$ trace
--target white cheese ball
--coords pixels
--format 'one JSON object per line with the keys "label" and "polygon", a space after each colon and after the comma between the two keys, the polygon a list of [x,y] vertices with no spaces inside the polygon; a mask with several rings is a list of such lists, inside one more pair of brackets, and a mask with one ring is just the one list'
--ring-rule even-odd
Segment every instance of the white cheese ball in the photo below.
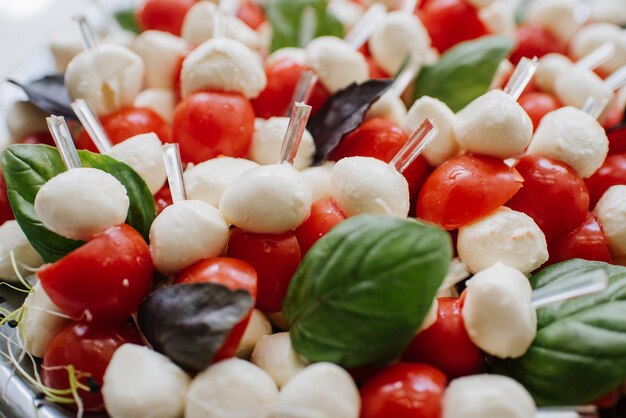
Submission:
{"label": "white cheese ball", "polygon": [[6,125],[10,135],[14,140],[18,140],[28,135],[40,132],[48,132],[46,117],[49,116],[31,103],[26,101],[17,101],[11,106],[6,115]]}
{"label": "white cheese ball", "polygon": [[230,359],[215,364],[196,376],[193,380],[187,394],[187,400],[185,412],[185,418],[233,418],[237,417],[254,418],[270,418],[276,401],[278,397],[278,390],[272,378],[261,369],[249,362],[238,359]]}
{"label": "white cheese ball", "polygon": [[315,72],[324,86],[330,93],[334,93],[346,87],[355,82],[360,83],[369,79],[369,67],[365,59],[360,52],[354,50],[345,42],[341,39],[330,36],[324,36],[315,39],[309,43],[306,49],[306,65],[310,66]]}
{"label": "white cheese ball", "polygon": [[163,186],[167,178],[162,151],[162,144],[156,133],[148,133],[134,136],[112,147],[109,153],[110,156],[129,165],[146,183],[152,194],[157,193]]}
{"label": "white cheese ball", "polygon": [[[279,163],[281,158],[281,150],[284,139],[289,123],[289,117],[274,117],[256,124],[249,152],[249,158],[254,161],[262,165],[275,164]],[[293,164],[294,168],[301,170],[311,165],[316,150],[312,135],[306,130],[305,130]]]}
{"label": "white cheese ball", "polygon": [[407,113],[407,109],[402,99],[389,90],[388,92],[382,95],[370,108],[366,114],[366,120],[374,118],[384,118],[390,120],[399,126],[403,126],[405,123]]}
{"label": "white cheese ball", "polygon": [[277,234],[294,230],[308,218],[312,203],[312,195],[310,186],[303,175],[290,165],[286,164],[276,164],[257,167],[243,174],[226,188],[220,201],[220,210],[225,219],[230,223],[248,232]]}
{"label": "white cheese ball", "polygon": [[135,107],[149,108],[163,118],[163,120],[170,124],[172,123],[173,118],[176,105],[176,98],[173,90],[161,88],[151,88],[142,91],[136,98],[134,102]]}
{"label": "white cheese ball", "polygon": [[430,38],[427,31],[419,19],[415,15],[399,11],[393,11],[386,16],[384,21],[378,25],[376,29],[370,38],[368,44],[371,54],[377,65],[381,68],[388,74],[393,75],[397,73],[409,57],[413,56],[419,58],[423,58],[431,43]]}
{"label": "white cheese ball", "polygon": [[583,27],[576,33],[571,42],[570,47],[571,54],[575,57],[579,59],[592,52],[603,45],[609,43],[615,46],[616,49],[612,57],[600,66],[599,70],[607,74],[614,72],[626,64],[626,33],[617,25],[609,23],[593,23]]}
{"label": "white cheese ball", "polygon": [[601,100],[605,99],[609,101],[609,104],[605,109],[604,114],[613,106],[610,103],[614,98],[613,92],[609,87],[605,85],[603,80],[591,70],[577,66],[571,66],[558,76],[554,85],[554,90],[557,97],[564,105],[578,108],[582,108],[588,98],[592,97],[597,100]]}
{"label": "white cheese ball", "polygon": [[596,0],[589,3],[591,15],[590,20],[597,22],[609,22],[621,25],[626,25],[626,3],[621,0]]}
{"label": "white cheese ball", "polygon": [[277,50],[273,52],[267,57],[265,62],[265,66],[268,67],[282,60],[288,59],[299,64],[305,65],[306,60],[306,50],[302,48],[290,47],[286,47]]}
{"label": "white cheese ball", "polygon": [[175,73],[180,58],[186,54],[189,49],[189,47],[186,41],[172,34],[166,32],[155,30],[148,30],[140,34],[135,40],[133,46],[134,51],[143,59],[146,70],[145,79],[147,88],[173,88]]}
{"label": "white cheese ball", "polygon": [[251,362],[264,370],[272,377],[279,388],[284,386],[286,383],[306,366],[307,362],[293,350],[290,337],[289,332],[283,332],[264,337],[257,343],[252,354]]}
{"label": "white cheese ball", "polygon": [[363,214],[377,214],[390,215],[403,218],[408,215],[410,204],[408,183],[402,174],[383,161],[369,157],[350,157],[342,159],[335,164],[332,174],[332,195],[342,212],[348,217]]}
{"label": "white cheese ball", "polygon": [[510,2],[504,1],[489,1],[490,4],[483,6],[479,11],[479,17],[481,21],[486,27],[489,33],[514,37],[516,32],[517,26],[515,13],[516,9]]}
{"label": "white cheese ball", "polygon": [[467,282],[466,294],[462,313],[466,330],[470,338],[481,350],[500,358],[516,358],[526,354],[536,335],[537,321],[535,309],[532,305],[532,289],[526,276],[516,269],[500,263],[496,264],[477,273]]}
{"label": "white cheese ball", "polygon": [[526,14],[528,22],[542,27],[562,42],[567,44],[581,25],[576,16],[576,11],[579,6],[579,0],[542,0],[531,2]]}
{"label": "white cheese ball", "polygon": [[267,80],[259,57],[251,50],[243,44],[235,40],[224,38],[208,40],[199,46],[187,56],[183,63],[181,75],[181,96],[186,97],[199,90],[212,89],[240,93],[248,98],[257,97],[266,86]]}
{"label": "white cheese ball", "polygon": [[359,4],[349,0],[337,0],[329,3],[327,7],[327,11],[338,19],[342,24],[346,33],[350,31],[358,22],[366,10]]}
{"label": "white cheese ball", "polygon": [[184,173],[184,179],[187,198],[204,201],[218,208],[222,195],[228,186],[244,173],[253,169],[259,166],[257,163],[243,158],[223,157],[218,157],[188,168]]}
{"label": "white cheese ball", "polygon": [[153,262],[157,270],[164,274],[170,275],[177,273],[200,260],[221,255],[227,244],[229,236],[229,228],[217,209],[208,203],[197,200],[184,200],[167,207],[157,217],[150,228],[150,248]]}
{"label": "white cheese ball", "polygon": [[464,151],[505,159],[516,156],[522,153],[531,141],[533,130],[532,121],[523,108],[510,96],[500,90],[492,90],[474,100],[470,103],[456,115],[454,126],[454,132],[457,142]]}
{"label": "white cheese ball", "polygon": [[302,173],[311,187],[312,193],[312,201],[315,202],[324,199],[328,199],[332,197],[332,173],[335,162],[329,161],[321,165],[307,168],[302,171]]}
{"label": "white cheese ball", "polygon": [[70,320],[63,315],[61,309],[52,302],[39,282],[33,286],[33,290],[25,299],[23,305],[23,316],[19,323],[19,330],[25,351],[32,356],[42,358],[44,355],[50,341]]}
{"label": "white cheese ball", "polygon": [[307,367],[294,376],[282,389],[274,410],[273,418],[308,418],[312,417],[355,418],[359,417],[361,401],[358,390],[351,376],[342,368],[330,363],[318,363]]}
{"label": "white cheese ball", "polygon": [[144,75],[144,63],[138,55],[125,47],[112,44],[102,44],[91,50],[84,50],[71,60],[65,74],[65,84],[68,90],[70,97],[74,100],[81,98],[88,102],[97,115],[106,115],[126,106],[131,106],[142,88]]}
{"label": "white cheese ball", "polygon": [[471,224],[459,229],[457,248],[460,258],[471,272],[476,273],[500,262],[515,268],[525,274],[532,272],[548,260],[547,244],[543,233],[531,217],[523,213],[502,207],[491,214]]}
{"label": "white cheese ball", "polygon": [[455,115],[447,105],[438,99],[427,96],[423,96],[414,102],[408,112],[404,127],[407,132],[412,132],[416,130],[425,119],[432,119],[439,133],[427,148],[423,151],[423,155],[431,166],[438,166],[459,153],[459,147],[455,138],[453,128]]}
{"label": "white cheese ball", "polygon": [[594,212],[607,238],[611,254],[618,258],[626,257],[626,186],[622,185],[616,185],[609,188],[602,196],[596,205]]}
{"label": "white cheese ball", "polygon": [[113,418],[178,418],[183,416],[186,394],[191,380],[186,373],[165,356],[147,347],[133,344],[124,344],[116,350],[112,357],[103,377],[102,393],[107,413]]}
{"label": "white cheese ball", "polygon": [[581,110],[571,107],[563,107],[547,114],[542,120],[536,130],[532,141],[526,154],[534,154],[543,155],[560,161],[574,168],[583,178],[587,178],[594,174],[602,165],[608,153],[608,138],[602,126],[591,116]]}
{"label": "white cheese ball", "polygon": [[495,0],[468,0],[467,2],[476,8],[479,9],[487,7],[493,4],[499,2]]}
{"label": "white cheese ball", "polygon": [[62,173],[52,178],[41,187],[36,196],[34,205],[35,213],[45,227],[54,232],[65,237],[78,240],[88,240],[97,234],[102,232],[110,227],[124,223],[127,216],[130,204],[126,189],[117,179],[110,174],[94,168],[75,168]]}
{"label": "white cheese ball", "polygon": [[540,59],[538,68],[533,79],[536,84],[543,92],[550,93],[554,93],[555,83],[561,76],[563,74],[572,67],[573,63],[569,58],[564,55],[557,53],[550,53],[545,55]]}
{"label": "white cheese ball", "polygon": [[443,413],[442,418],[536,418],[537,408],[531,396],[522,385],[513,379],[500,375],[483,374],[464,377],[453,380],[444,393],[443,402]]}
{"label": "white cheese ball", "polygon": [[266,315],[258,309],[253,309],[250,319],[237,349],[236,356],[243,359],[249,359],[257,343],[264,337],[272,334],[272,326]]}
{"label": "white cheese ball", "polygon": [[43,264],[42,258],[32,246],[16,220],[9,220],[0,225],[0,279],[4,281],[15,282],[20,282],[12,264],[11,256],[11,252],[13,252],[19,274],[23,276],[29,274],[29,269],[35,269],[39,267]]}

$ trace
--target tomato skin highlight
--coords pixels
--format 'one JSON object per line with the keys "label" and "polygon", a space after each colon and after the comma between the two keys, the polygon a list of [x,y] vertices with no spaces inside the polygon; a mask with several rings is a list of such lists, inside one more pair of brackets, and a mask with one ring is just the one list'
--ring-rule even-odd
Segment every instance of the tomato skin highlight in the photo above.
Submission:
{"label": "tomato skin highlight", "polygon": [[315,243],[335,226],[347,218],[345,216],[332,199],[323,199],[313,203],[309,217],[294,231],[297,238],[302,256],[304,256]]}
{"label": "tomato skin highlight", "polygon": [[517,41],[516,46],[509,59],[515,66],[524,56],[531,59],[536,56],[539,58],[549,53],[555,53],[566,54],[566,48],[560,41],[541,27],[532,25],[524,25],[517,29],[516,37]]}
{"label": "tomato skin highlight", "polygon": [[[46,265],[37,273],[43,287],[50,298],[64,313],[76,319],[80,318],[98,324],[109,324],[125,320],[135,312],[151,288],[154,270],[148,246],[141,235],[128,225],[124,224],[108,229],[55,263]],[[85,311],[89,311],[90,315],[86,315]]]}
{"label": "tomato skin highlight", "polygon": [[525,93],[518,99],[518,102],[532,120],[534,129],[536,129],[544,116],[548,113],[558,109],[563,106],[558,100],[558,99],[552,95],[540,92],[531,92]]}
{"label": "tomato skin highlight", "polygon": [[436,168],[423,185],[417,204],[417,217],[425,221],[436,224],[447,230],[452,230],[470,223],[492,212],[501,206],[517,193],[522,188],[523,178],[517,170],[509,167],[499,159],[491,157],[476,155],[464,155],[450,159]]}
{"label": "tomato skin highlight", "polygon": [[154,196],[155,203],[157,211],[157,215],[161,213],[165,208],[173,204],[173,200],[170,189],[168,184],[165,184]]}
{"label": "tomato skin highlight", "polygon": [[150,30],[158,30],[168,32],[180,37],[185,16],[191,7],[195,4],[196,0],[146,0],[143,4],[137,11],[137,19],[140,26],[143,31]]}
{"label": "tomato skin highlight", "polygon": [[600,261],[608,263],[612,263],[612,258],[608,246],[608,241],[600,225],[595,217],[589,213],[585,222],[565,237],[561,238],[553,243],[549,246],[550,264],[577,258],[593,261]]}
{"label": "tomato skin highlight", "polygon": [[593,207],[607,190],[614,185],[622,185],[626,184],[626,154],[609,155],[600,169],[589,178],[585,180],[585,183],[589,192],[590,200],[590,206]]}
{"label": "tomato skin highlight", "polygon": [[[95,382],[101,387],[103,383],[103,376],[114,353],[121,345],[128,343],[143,345],[139,332],[131,325],[125,322],[121,322],[116,324],[100,327],[82,323],[70,323],[63,328],[52,338],[45,352],[41,374],[43,384],[54,389],[66,389],[70,388],[67,369],[64,368],[72,364],[77,372],[89,373]],[[100,391],[93,393],[79,389],[78,393],[84,405],[85,411],[104,411],[104,403]],[[87,385],[87,377],[78,378],[80,383]],[[71,409],[75,409],[74,404]]]}
{"label": "tomato skin highlight", "polygon": [[487,34],[488,30],[479,18],[477,10],[465,0],[431,0],[422,8],[421,13],[422,20],[431,38],[432,46],[442,53],[461,42],[477,38]]}
{"label": "tomato skin highlight", "polygon": [[399,363],[390,366],[365,383],[360,390],[362,405],[360,418],[440,418],[442,411],[442,397],[447,381],[446,376],[440,371],[430,366],[417,363]]}

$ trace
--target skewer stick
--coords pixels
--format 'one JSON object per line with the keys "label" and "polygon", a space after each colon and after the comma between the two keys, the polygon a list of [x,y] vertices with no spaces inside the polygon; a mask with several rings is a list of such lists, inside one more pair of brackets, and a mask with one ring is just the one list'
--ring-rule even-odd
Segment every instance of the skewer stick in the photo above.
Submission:
{"label": "skewer stick", "polygon": [[290,116],[293,110],[296,103],[307,103],[318,80],[318,78],[314,71],[309,69],[301,73],[297,84],[292,97],[292,104],[288,110],[286,116]]}
{"label": "skewer stick", "polygon": [[92,27],[89,23],[84,15],[78,15],[74,17],[80,32],[83,45],[86,50],[90,50],[96,47],[97,43],[97,38],[94,31]]}
{"label": "skewer stick", "polygon": [[179,145],[177,144],[168,144],[163,146],[163,156],[169,185],[173,201],[175,203],[183,201],[187,199],[184,183],[182,164],[180,154]]}
{"label": "skewer stick", "polygon": [[281,163],[285,163],[293,165],[299,147],[311,112],[311,106],[301,103],[296,103],[292,112],[282,145],[281,152]]}
{"label": "skewer stick", "polygon": [[601,270],[597,270],[582,275],[566,282],[555,285],[549,285],[540,289],[533,291],[532,296],[532,305],[537,309],[552,304],[558,303],[575,298],[588,295],[606,290],[608,286],[608,279],[606,273]]}
{"label": "skewer stick", "polygon": [[615,45],[612,43],[606,43],[585,56],[576,62],[575,66],[586,68],[592,70],[597,68],[609,60],[615,53]]}
{"label": "skewer stick", "polygon": [[393,167],[402,174],[408,167],[426,148],[435,138],[438,132],[438,131],[433,121],[429,119],[425,119],[422,123],[413,133],[407,142],[398,152],[389,163]]}
{"label": "skewer stick", "polygon": [[376,29],[379,24],[385,19],[387,10],[386,6],[379,3],[374,3],[358,21],[349,33],[344,37],[344,41],[350,45],[355,50],[357,50],[366,43]]}
{"label": "skewer stick", "polygon": [[56,116],[46,117],[47,125],[62,159],[67,169],[68,170],[76,168],[81,168],[82,164],[79,157],[74,143],[64,117]]}
{"label": "skewer stick", "polygon": [[526,87],[534,75],[538,67],[539,63],[538,58],[534,57],[532,60],[525,57],[520,60],[520,61],[503,90],[507,94],[515,100],[519,98]]}
{"label": "skewer stick", "polygon": [[103,154],[106,154],[110,152],[113,146],[112,142],[105,131],[97,116],[87,102],[82,99],[78,99],[72,103],[71,106],[74,112],[96,146],[99,152]]}

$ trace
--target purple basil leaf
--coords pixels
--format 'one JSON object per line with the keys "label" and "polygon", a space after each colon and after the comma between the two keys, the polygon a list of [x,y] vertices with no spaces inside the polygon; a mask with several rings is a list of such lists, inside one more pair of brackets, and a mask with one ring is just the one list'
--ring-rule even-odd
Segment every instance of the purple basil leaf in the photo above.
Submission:
{"label": "purple basil leaf", "polygon": [[21,83],[14,80],[7,80],[23,89],[26,94],[30,102],[46,113],[62,116],[69,118],[75,119],[76,117],[71,107],[71,100],[64,83],[64,74],[57,74],[55,75],[48,75],[28,83]]}
{"label": "purple basil leaf", "polygon": [[324,107],[309,121],[307,128],[312,135],[316,146],[315,163],[319,163],[325,160],[332,151],[346,135],[355,130],[363,121],[367,112],[375,101],[379,99],[391,86],[394,80],[370,80],[360,84],[354,83],[330,97]]}

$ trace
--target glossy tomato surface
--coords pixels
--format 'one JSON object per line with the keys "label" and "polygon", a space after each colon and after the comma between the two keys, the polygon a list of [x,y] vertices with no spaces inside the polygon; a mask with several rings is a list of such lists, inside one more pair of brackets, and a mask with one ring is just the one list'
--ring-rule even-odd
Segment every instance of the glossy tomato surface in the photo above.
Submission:
{"label": "glossy tomato surface", "polygon": [[158,30],[168,32],[180,37],[184,19],[189,9],[195,4],[196,0],[145,0],[137,12],[137,19],[142,30]]}
{"label": "glossy tomato surface", "polygon": [[332,199],[323,199],[313,203],[310,214],[306,221],[299,226],[295,231],[302,256],[304,256],[315,243],[335,226],[347,218],[345,216]]}
{"label": "glossy tomato surface", "polygon": [[531,25],[520,26],[517,30],[516,37],[517,42],[514,50],[511,55],[510,60],[515,65],[524,57],[531,59],[536,56],[539,58],[549,53],[558,53],[565,54],[565,47],[561,42],[542,27]]}
{"label": "glossy tomato surface", "polygon": [[421,11],[422,20],[431,38],[432,46],[442,53],[460,42],[477,38],[485,35],[489,32],[480,19],[478,13],[477,9],[465,0],[430,0]]}
{"label": "glossy tomato surface", "polygon": [[599,261],[611,263],[612,259],[609,249],[607,239],[600,225],[595,217],[590,212],[583,224],[566,236],[559,239],[550,245],[549,250],[550,259],[548,263],[555,263],[571,259],[578,258],[595,261]]}
{"label": "glossy tomato surface", "polygon": [[557,98],[550,94],[539,92],[530,92],[521,95],[518,102],[526,112],[531,119],[532,120],[534,129],[536,129],[542,119],[546,114],[562,107],[562,105]]}
{"label": "glossy tomato surface", "polygon": [[593,208],[598,201],[609,188],[615,185],[622,185],[626,184],[626,154],[609,155],[600,169],[589,178],[585,180],[585,183],[589,192],[590,200],[590,206]]}
{"label": "glossy tomato surface", "polygon": [[154,198],[157,211],[157,215],[161,213],[165,208],[173,204],[173,200],[170,189],[168,184],[165,184],[154,196]]}

